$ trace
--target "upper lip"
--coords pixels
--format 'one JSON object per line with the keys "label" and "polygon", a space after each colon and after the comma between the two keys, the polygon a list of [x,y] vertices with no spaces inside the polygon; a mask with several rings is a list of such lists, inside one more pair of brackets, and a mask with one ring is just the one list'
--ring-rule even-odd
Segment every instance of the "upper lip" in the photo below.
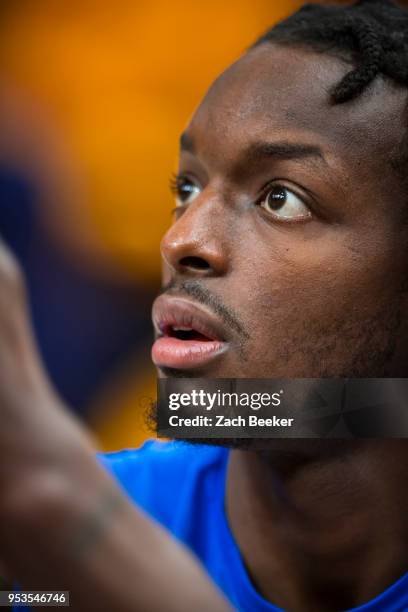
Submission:
{"label": "upper lip", "polygon": [[203,306],[185,298],[171,295],[161,294],[154,302],[152,310],[152,319],[156,334],[159,337],[167,334],[170,327],[185,327],[190,328],[212,340],[224,342],[226,339],[226,332],[223,325],[215,314],[209,311]]}

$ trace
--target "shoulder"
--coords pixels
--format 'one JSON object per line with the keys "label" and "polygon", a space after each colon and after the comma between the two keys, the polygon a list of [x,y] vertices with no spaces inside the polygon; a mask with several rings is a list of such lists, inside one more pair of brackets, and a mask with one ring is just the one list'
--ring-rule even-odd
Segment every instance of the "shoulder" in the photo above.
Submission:
{"label": "shoulder", "polygon": [[166,442],[154,440],[148,440],[140,448],[123,450],[105,453],[97,453],[98,460],[129,490],[138,489],[141,483],[157,486],[165,484],[167,480],[184,478],[216,468],[221,463],[225,461],[228,451],[220,447],[198,444],[191,444],[180,441],[172,441]]}
{"label": "shoulder", "polygon": [[102,464],[116,479],[132,500],[160,522],[175,531],[177,522],[187,518],[188,513],[198,509],[198,505],[206,504],[223,486],[223,479],[229,453],[225,448],[176,441],[166,442],[149,440],[138,449],[129,449],[108,453],[98,453],[98,458]]}

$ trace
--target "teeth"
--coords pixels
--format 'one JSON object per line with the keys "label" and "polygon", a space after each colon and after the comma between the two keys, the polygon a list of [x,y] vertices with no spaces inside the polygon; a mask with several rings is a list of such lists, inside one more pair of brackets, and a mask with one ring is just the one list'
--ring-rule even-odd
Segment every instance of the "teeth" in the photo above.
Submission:
{"label": "teeth", "polygon": [[192,328],[190,327],[176,326],[172,326],[173,331],[192,331]]}

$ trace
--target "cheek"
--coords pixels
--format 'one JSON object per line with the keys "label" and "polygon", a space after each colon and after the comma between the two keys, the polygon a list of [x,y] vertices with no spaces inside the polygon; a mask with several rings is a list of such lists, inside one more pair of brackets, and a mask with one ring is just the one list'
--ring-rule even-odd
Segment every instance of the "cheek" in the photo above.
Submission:
{"label": "cheek", "polygon": [[242,258],[242,275],[234,293],[244,297],[239,309],[246,318],[248,327],[252,330],[252,341],[255,346],[264,345],[267,352],[272,345],[271,338],[281,343],[306,341],[313,337],[315,342],[332,335],[339,335],[341,329],[352,324],[361,326],[380,315],[390,304],[395,303],[401,276],[401,269],[395,261],[391,240],[370,236],[370,240],[354,239],[353,234],[338,230],[329,232],[317,241],[287,239],[275,240],[273,250],[268,244],[258,243],[251,251],[251,257]]}

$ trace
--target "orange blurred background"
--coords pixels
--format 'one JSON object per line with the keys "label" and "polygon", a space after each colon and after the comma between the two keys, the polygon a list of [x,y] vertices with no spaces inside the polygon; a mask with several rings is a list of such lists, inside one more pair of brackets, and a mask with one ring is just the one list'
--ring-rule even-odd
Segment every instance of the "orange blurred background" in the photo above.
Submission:
{"label": "orange blurred background", "polygon": [[172,200],[168,186],[171,173],[176,168],[178,138],[193,111],[214,78],[272,24],[301,5],[299,1],[241,0],[201,3],[182,0],[118,1],[94,0],[2,0],[0,14],[0,232],[19,256],[27,275],[35,329],[46,365],[59,392],[96,433],[101,449],[107,450],[137,446],[148,434],[144,421],[147,407],[155,395],[155,374],[150,362],[150,304],[160,283],[159,241],[171,221]]}

